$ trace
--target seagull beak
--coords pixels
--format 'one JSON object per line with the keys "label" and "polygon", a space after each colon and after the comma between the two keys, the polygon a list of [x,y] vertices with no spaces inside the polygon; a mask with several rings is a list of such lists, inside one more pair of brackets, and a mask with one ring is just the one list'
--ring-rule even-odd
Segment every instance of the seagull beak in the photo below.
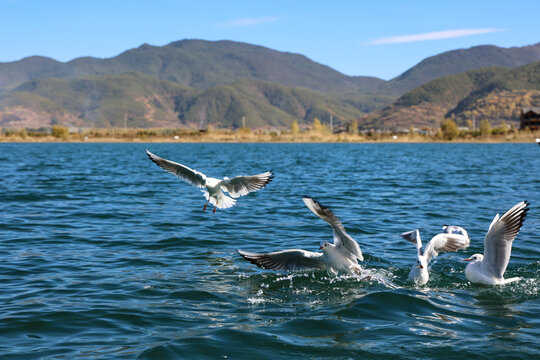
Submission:
{"label": "seagull beak", "polygon": [[424,268],[423,265],[419,265],[419,266],[416,267],[422,269]]}
{"label": "seagull beak", "polygon": [[322,250],[323,248],[323,246],[321,246],[320,245],[319,250]]}
{"label": "seagull beak", "polygon": [[469,258],[467,258],[462,261],[470,261],[473,259]]}

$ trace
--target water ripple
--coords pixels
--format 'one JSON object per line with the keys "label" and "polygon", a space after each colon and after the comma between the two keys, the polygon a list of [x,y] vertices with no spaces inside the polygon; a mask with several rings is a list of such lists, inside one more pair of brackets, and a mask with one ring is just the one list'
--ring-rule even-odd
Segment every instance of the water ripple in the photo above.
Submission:
{"label": "water ripple", "polygon": [[[302,358],[348,359],[353,358],[484,358],[537,357],[540,322],[540,210],[540,159],[537,146],[529,144],[1,144],[0,163],[4,176],[0,186],[0,281],[0,358],[87,359],[241,358],[281,359]],[[305,208],[300,196],[311,195],[334,210],[350,234],[359,241],[365,256],[363,275],[334,277],[324,273],[278,273],[259,269],[239,257],[235,250],[267,251],[293,247],[316,251],[321,240],[332,240],[331,229]],[[532,208],[514,245],[507,275],[525,279],[503,287],[489,287],[467,283],[462,259],[483,249],[483,237],[494,215],[527,198]],[[267,188],[245,197],[233,209],[203,213],[204,197],[197,191],[154,166],[144,155],[145,148],[165,157],[180,161],[213,176],[255,173],[274,168],[276,178]],[[463,225],[472,237],[470,249],[440,256],[433,265],[429,284],[419,289],[406,281],[416,250],[398,234],[418,227],[426,239],[440,231],[442,224]]]}

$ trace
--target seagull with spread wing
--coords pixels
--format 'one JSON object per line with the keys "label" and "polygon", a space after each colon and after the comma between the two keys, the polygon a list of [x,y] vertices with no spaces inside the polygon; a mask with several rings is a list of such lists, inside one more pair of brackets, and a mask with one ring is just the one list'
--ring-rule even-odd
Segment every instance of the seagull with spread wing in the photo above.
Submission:
{"label": "seagull with spread wing", "polygon": [[441,252],[451,252],[468,247],[470,243],[470,239],[465,229],[458,226],[451,226],[443,225],[443,231],[445,232],[435,235],[423,249],[420,234],[418,229],[402,233],[401,236],[407,240],[415,244],[417,249],[417,260],[413,265],[407,279],[418,286],[424,285],[428,282],[429,278],[428,264],[433,259]]}
{"label": "seagull with spread wing", "polygon": [[519,280],[519,276],[507,279],[504,278],[504,273],[509,262],[513,241],[519,232],[523,223],[528,210],[529,202],[523,201],[511,207],[501,218],[498,213],[490,225],[487,233],[484,239],[484,254],[475,254],[464,261],[470,261],[465,270],[465,276],[470,282],[491,285],[502,285]]}
{"label": "seagull with spread wing", "polygon": [[[251,175],[247,176],[241,175],[230,179],[226,177],[220,179],[209,177],[202,173],[186,166],[160,157],[146,150],[146,153],[151,160],[160,167],[190,184],[201,189],[207,201],[203,209],[205,212],[208,203],[214,205],[213,213],[218,208],[223,209],[233,207],[236,203],[236,198],[261,189],[271,181],[273,177],[273,173],[269,171],[256,175]],[[224,191],[231,195],[227,196]]]}
{"label": "seagull with spread wing", "polygon": [[334,243],[332,244],[326,241],[322,241],[319,248],[323,252],[315,252],[298,249],[290,249],[267,253],[253,253],[237,250],[242,257],[254,264],[265,269],[269,269],[291,271],[302,271],[325,270],[335,274],[340,273],[359,273],[361,270],[357,260],[363,261],[363,256],[358,244],[352,237],[348,235],[339,219],[335,216],[331,210],[310,197],[303,197],[303,201],[308,208],[319,217],[330,225],[333,230]]}

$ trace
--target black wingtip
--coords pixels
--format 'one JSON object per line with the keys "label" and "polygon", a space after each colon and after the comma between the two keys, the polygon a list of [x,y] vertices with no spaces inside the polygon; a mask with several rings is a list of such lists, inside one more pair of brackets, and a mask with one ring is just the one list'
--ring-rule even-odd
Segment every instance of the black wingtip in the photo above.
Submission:
{"label": "black wingtip", "polygon": [[258,263],[257,258],[254,253],[249,253],[241,251],[243,250],[236,249],[236,250],[242,258],[255,265],[260,268],[266,269],[266,267],[259,262]]}
{"label": "black wingtip", "polygon": [[316,204],[321,205],[319,201],[315,198],[311,196],[305,195],[303,195],[302,198],[305,199],[309,199],[315,202]]}
{"label": "black wingtip", "polygon": [[525,216],[529,209],[529,207],[530,203],[526,200],[523,201],[523,202],[525,205],[524,209],[523,207],[523,211],[524,215],[522,216]]}
{"label": "black wingtip", "polygon": [[249,261],[249,258],[248,258],[246,253],[243,251],[239,249],[236,249],[237,253],[244,259]]}
{"label": "black wingtip", "polygon": [[310,200],[310,201],[314,202],[315,205],[320,206],[319,202],[314,198],[310,196],[306,195],[303,195],[302,198],[304,202],[304,204],[306,200]]}
{"label": "black wingtip", "polygon": [[525,204],[524,210],[523,208],[522,222],[523,224],[524,219],[526,216],[530,208],[529,207],[530,203],[529,202],[525,200],[524,202]]}
{"label": "black wingtip", "polygon": [[271,175],[269,176],[264,185],[268,184],[269,183],[274,179],[275,175],[274,171],[272,170],[268,170],[268,173],[269,171]]}
{"label": "black wingtip", "polygon": [[317,206],[322,210],[327,210],[331,211],[331,210],[328,206],[324,205],[317,200],[316,198],[309,196],[303,196],[303,198],[312,200],[315,204]]}
{"label": "black wingtip", "polygon": [[155,164],[159,166],[160,165],[156,162],[156,158],[155,160],[154,155],[147,150],[146,149],[146,154],[151,161],[155,163]]}

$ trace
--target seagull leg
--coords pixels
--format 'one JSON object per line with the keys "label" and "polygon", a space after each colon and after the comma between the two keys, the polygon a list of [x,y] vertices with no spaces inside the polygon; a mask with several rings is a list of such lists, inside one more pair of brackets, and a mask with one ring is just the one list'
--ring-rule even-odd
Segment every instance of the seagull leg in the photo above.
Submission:
{"label": "seagull leg", "polygon": [[216,211],[217,207],[214,207],[213,212],[214,214]]}
{"label": "seagull leg", "polygon": [[203,211],[203,213],[206,209],[207,205],[207,203],[208,205],[210,198],[204,206]]}

